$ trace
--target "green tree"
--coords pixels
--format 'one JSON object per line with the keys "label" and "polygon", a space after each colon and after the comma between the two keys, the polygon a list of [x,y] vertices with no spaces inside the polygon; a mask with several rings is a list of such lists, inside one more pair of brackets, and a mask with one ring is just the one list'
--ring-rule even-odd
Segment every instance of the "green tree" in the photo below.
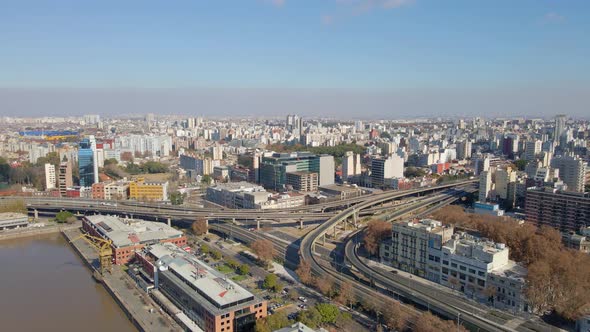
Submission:
{"label": "green tree", "polygon": [[241,275],[246,275],[250,272],[250,268],[249,265],[245,264],[241,264],[238,269],[238,273]]}
{"label": "green tree", "polygon": [[186,193],[181,193],[178,191],[176,191],[170,194],[170,201],[172,205],[182,205],[184,202],[185,197],[186,199]]}
{"label": "green tree", "polygon": [[143,163],[141,168],[147,173],[151,174],[160,173],[164,173],[168,172],[168,166],[162,163],[154,161],[148,161],[148,162]]}
{"label": "green tree", "polygon": [[202,244],[200,248],[200,249],[202,253],[206,254],[210,252],[210,249],[208,245],[204,244]]}
{"label": "green tree", "polygon": [[118,161],[114,158],[109,158],[111,159],[106,159],[104,162],[104,166],[105,168],[110,165],[117,165],[118,163]]}
{"label": "green tree", "polygon": [[201,183],[208,186],[209,185],[212,183],[212,179],[210,175],[203,175],[201,179]]}
{"label": "green tree", "polygon": [[218,260],[222,258],[222,253],[218,251],[217,252],[216,250],[211,252],[211,256],[216,260]]}
{"label": "green tree", "polygon": [[308,310],[303,311],[298,315],[297,320],[298,321],[313,329],[317,328],[320,323],[321,325],[322,319],[322,317],[318,311],[315,307],[312,307]]}
{"label": "green tree", "polygon": [[263,282],[263,288],[265,289],[272,290],[274,291],[277,286],[278,282],[278,279],[276,275],[274,274],[268,274],[265,278]]}
{"label": "green tree", "polygon": [[332,304],[326,303],[320,303],[315,306],[316,311],[317,310],[321,317],[321,322],[323,323],[327,323],[331,324],[336,322],[336,320],[339,315],[339,311],[338,307]]}
{"label": "green tree", "polygon": [[260,332],[269,332],[278,330],[285,327],[289,326],[291,323],[287,316],[286,312],[282,311],[279,311],[274,314],[263,319],[256,321],[255,331]]}
{"label": "green tree", "polygon": [[528,162],[526,159],[518,159],[520,160],[516,160],[514,164],[516,164],[515,165],[519,171],[524,171],[526,166]]}
{"label": "green tree", "polygon": [[55,218],[56,222],[60,223],[64,223],[68,222],[68,218],[69,220],[72,217],[74,217],[74,215],[72,212],[66,211],[61,211],[57,213]]}

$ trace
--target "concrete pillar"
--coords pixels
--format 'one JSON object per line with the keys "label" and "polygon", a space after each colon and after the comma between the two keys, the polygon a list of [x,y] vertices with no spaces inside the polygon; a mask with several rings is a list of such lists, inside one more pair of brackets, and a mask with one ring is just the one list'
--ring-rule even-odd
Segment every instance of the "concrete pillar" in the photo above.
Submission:
{"label": "concrete pillar", "polygon": [[169,216],[167,219],[167,223],[170,228],[171,226],[171,219]]}
{"label": "concrete pillar", "polygon": [[299,228],[302,229],[303,229],[303,220],[304,219],[300,218],[299,223]]}
{"label": "concrete pillar", "polygon": [[256,229],[259,230],[260,230],[260,219],[257,218],[256,221],[257,224]]}
{"label": "concrete pillar", "polygon": [[354,226],[356,229],[357,225],[358,217],[358,212],[355,210],[353,214],[353,220]]}
{"label": "concrete pillar", "polygon": [[336,224],[333,228],[333,236],[335,240],[336,237]]}
{"label": "concrete pillar", "polygon": [[36,209],[34,209],[34,220],[37,221],[39,217],[38,212],[38,210]]}
{"label": "concrete pillar", "polygon": [[322,237],[322,241],[324,246],[325,246],[326,238],[326,234],[324,233]]}
{"label": "concrete pillar", "polygon": [[206,226],[206,230],[205,234],[208,234],[209,223],[208,219],[205,219]]}

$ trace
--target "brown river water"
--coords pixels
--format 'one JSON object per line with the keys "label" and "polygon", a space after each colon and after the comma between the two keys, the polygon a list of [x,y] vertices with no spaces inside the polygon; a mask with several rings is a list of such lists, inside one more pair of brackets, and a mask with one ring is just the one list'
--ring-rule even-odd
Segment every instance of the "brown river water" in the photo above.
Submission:
{"label": "brown river water", "polygon": [[115,301],[102,286],[94,281],[89,270],[60,234],[51,234],[38,237],[12,240],[0,242],[0,331],[85,331],[94,332],[117,331],[125,332],[137,331],[135,327],[131,324]]}

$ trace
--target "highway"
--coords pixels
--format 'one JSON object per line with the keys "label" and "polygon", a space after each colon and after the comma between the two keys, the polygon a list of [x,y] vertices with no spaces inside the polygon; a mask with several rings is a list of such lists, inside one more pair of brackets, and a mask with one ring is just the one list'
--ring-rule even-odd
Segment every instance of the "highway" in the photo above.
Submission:
{"label": "highway", "polygon": [[[511,331],[512,329],[506,328],[501,324],[489,320],[483,317],[471,308],[460,307],[456,307],[443,301],[438,300],[439,292],[431,290],[427,293],[417,292],[402,284],[392,282],[385,285],[396,287],[389,287],[388,290],[398,290],[399,293],[405,292],[406,297],[424,305],[437,312],[452,319],[456,318],[460,314],[462,319],[482,330],[487,331]],[[392,199],[391,195],[390,197],[373,200],[362,203],[343,211],[322,224],[308,234],[302,241],[300,247],[301,258],[310,264],[313,272],[317,275],[324,275],[329,274],[336,277],[340,276],[333,268],[323,266],[319,261],[314,251],[315,244],[330,228],[352,216],[357,210],[361,210],[380,203],[384,200]],[[398,211],[393,215],[405,214],[433,203],[427,200],[418,204]],[[458,184],[449,184],[430,188],[430,190],[441,190],[457,186]],[[409,195],[417,193],[424,189],[417,189],[398,193],[398,195]],[[373,294],[374,292],[362,294],[362,298],[366,298],[368,294]],[[465,185],[472,182],[464,182]],[[372,271],[366,271],[370,274]]]}

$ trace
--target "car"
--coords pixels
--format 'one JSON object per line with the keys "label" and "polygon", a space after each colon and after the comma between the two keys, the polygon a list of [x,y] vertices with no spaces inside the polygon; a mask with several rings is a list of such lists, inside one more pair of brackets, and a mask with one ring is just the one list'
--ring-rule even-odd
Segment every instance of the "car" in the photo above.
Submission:
{"label": "car", "polygon": [[394,274],[398,274],[398,272],[399,271],[395,270],[390,271]]}
{"label": "car", "polygon": [[306,303],[307,301],[307,299],[305,297],[301,296],[297,298],[299,299],[298,300],[303,302]]}

